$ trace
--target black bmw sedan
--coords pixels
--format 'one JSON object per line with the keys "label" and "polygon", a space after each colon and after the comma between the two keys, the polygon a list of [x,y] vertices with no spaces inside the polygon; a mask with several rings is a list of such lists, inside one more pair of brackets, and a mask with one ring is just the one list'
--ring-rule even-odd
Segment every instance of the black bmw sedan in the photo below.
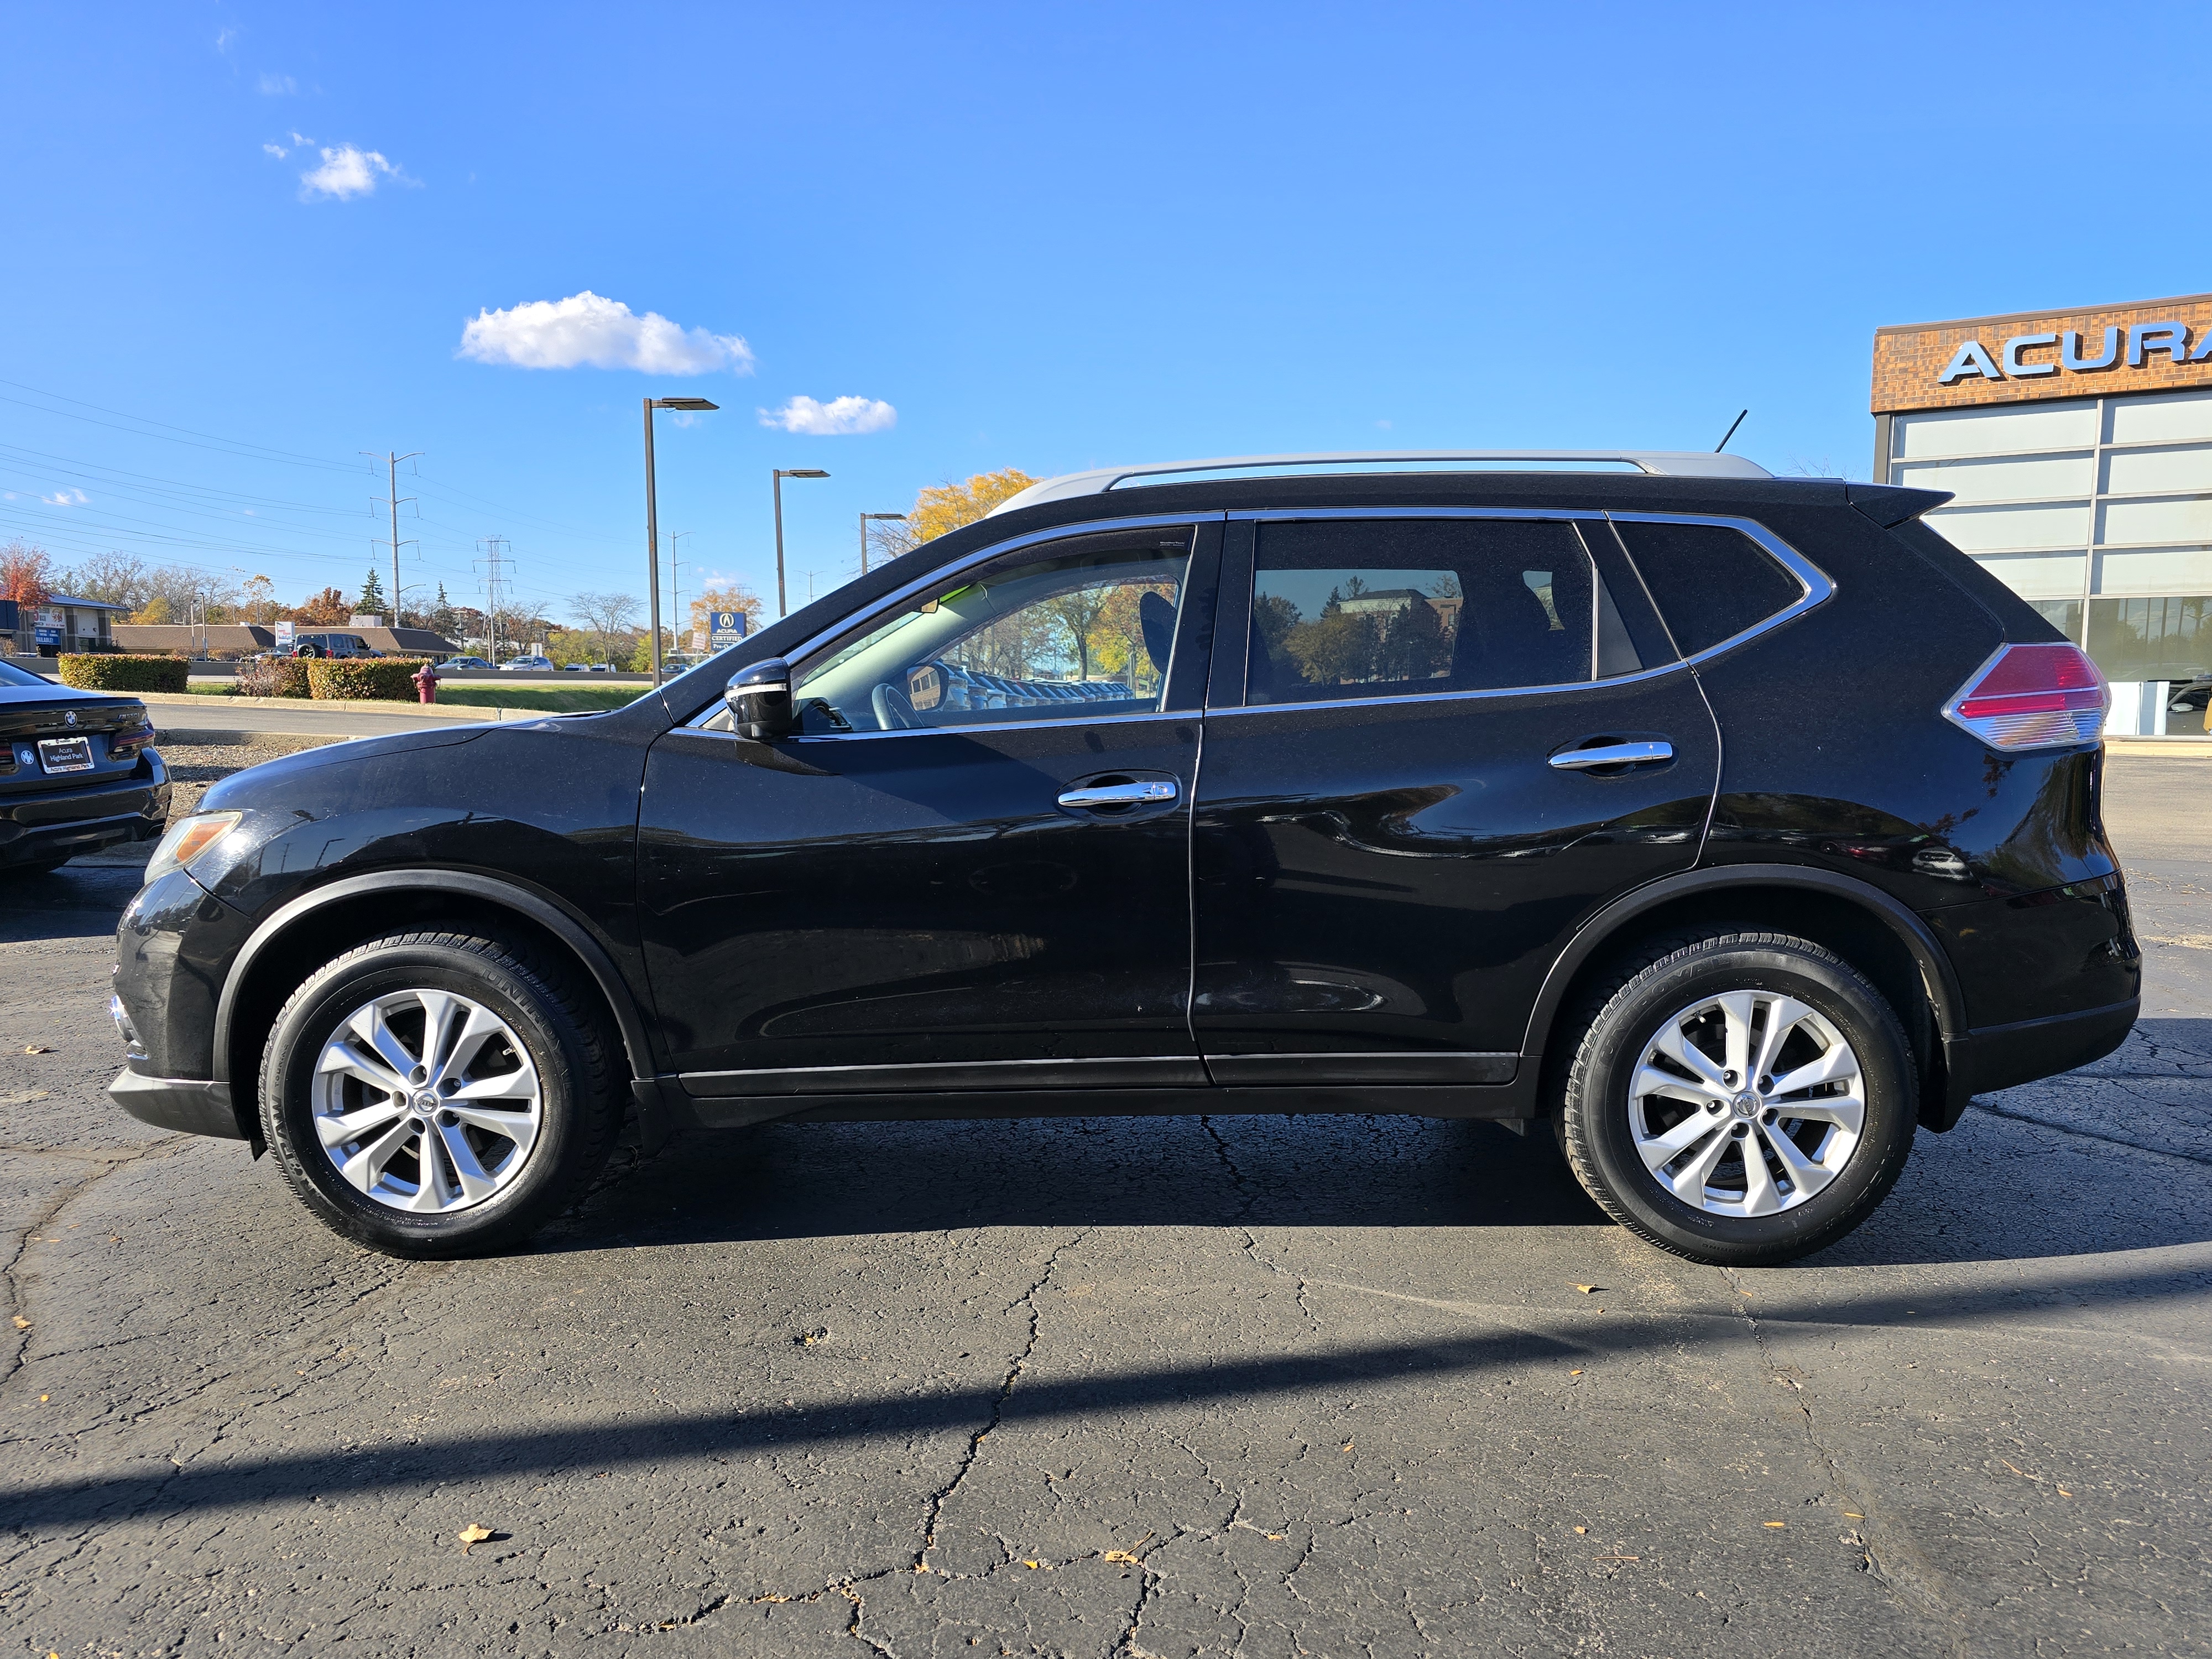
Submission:
{"label": "black bmw sedan", "polygon": [[840,1119],[1251,1112],[1409,1113],[1543,1126],[1607,1212],[1654,1244],[1706,1262],[1777,1263],[1840,1238],[1890,1191],[1918,1130],[1948,1131],[1971,1095],[2075,1066],[2116,1047],[2136,1015],[2140,960],[2098,807],[2106,687],[2081,650],[1919,520],[1944,495],[1830,480],[1778,480],[1733,456],[1607,455],[1200,463],[1059,478],[825,598],[618,711],[383,738],[286,757],[228,780],[167,833],[120,926],[116,984],[129,1060],[112,1092],[137,1117],[270,1149],[300,1200],[344,1234],[395,1254],[457,1254],[513,1243],[575,1197],[632,1109],[650,1141],[676,1127]]}
{"label": "black bmw sedan", "polygon": [[75,856],[115,842],[149,839],[162,833],[171,793],[166,769],[152,744],[155,734],[144,704],[136,697],[61,686],[28,670],[0,661],[0,878],[49,872]]}

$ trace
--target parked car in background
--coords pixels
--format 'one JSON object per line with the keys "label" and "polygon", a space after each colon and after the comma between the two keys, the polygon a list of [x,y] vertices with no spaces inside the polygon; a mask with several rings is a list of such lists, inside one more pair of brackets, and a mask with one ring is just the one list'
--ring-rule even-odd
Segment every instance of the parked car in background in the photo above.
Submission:
{"label": "parked car in background", "polygon": [[[118,933],[115,987],[133,1045],[113,1097],[143,1121],[266,1146],[301,1200],[344,1236],[396,1255],[448,1255],[510,1244],[576,1200],[635,1104],[648,1141],[671,1126],[1111,1114],[1401,1113],[1547,1127],[1595,1201],[1643,1239],[1708,1264],[1774,1265],[1842,1239],[1889,1194],[1920,1131],[1951,1130],[1972,1096],[2070,1069],[2112,1051],[2137,1016],[2142,961],[2099,804],[2107,688],[2078,646],[1921,520],[1942,492],[1769,474],[1735,455],[1610,453],[1490,471],[1360,471],[1373,457],[1297,458],[1296,471],[1178,482],[1215,461],[1048,480],[614,712],[412,732],[286,757],[219,782],[165,842]],[[1939,1225],[1963,1195],[1931,1176],[1893,1239]]]}
{"label": "parked car in background", "polygon": [[436,665],[436,671],[441,673],[491,672],[492,665],[485,659],[471,655],[457,655]]}
{"label": "parked car in background", "polygon": [[381,658],[385,653],[370,647],[359,635],[349,633],[308,633],[295,635],[291,654],[300,658]]}
{"label": "parked car in background", "polygon": [[172,788],[162,760],[151,746],[155,733],[144,704],[134,696],[71,689],[9,664],[0,663],[0,875],[38,874],[56,870],[71,857],[112,843],[153,838],[163,832]]}
{"label": "parked car in background", "polygon": [[501,665],[501,672],[555,672],[556,666],[550,659],[542,655],[523,653]]}

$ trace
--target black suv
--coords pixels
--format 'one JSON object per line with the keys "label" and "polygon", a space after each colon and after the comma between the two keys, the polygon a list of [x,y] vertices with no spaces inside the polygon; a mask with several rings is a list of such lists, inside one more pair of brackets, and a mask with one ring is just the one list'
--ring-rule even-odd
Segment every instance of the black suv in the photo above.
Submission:
{"label": "black suv", "polygon": [[2040,616],[1918,520],[1943,495],[1830,480],[1778,480],[1734,458],[1639,455],[1626,471],[1356,471],[1326,459],[1255,478],[1104,472],[1056,480],[845,587],[620,711],[379,738],[274,761],[221,783],[166,838],[119,929],[117,988],[130,1062],[112,1092],[137,1117],[272,1148],[298,1196],[343,1233],[395,1254],[453,1254],[515,1240],[576,1197],[634,1103],[648,1146],[676,1127],[803,1121],[1237,1112],[1402,1113],[1547,1125],[1597,1201],[1650,1242],[1709,1263],[1778,1263],[1838,1240],[1894,1182],[1917,1127],[1950,1129],[1971,1095],[2074,1067],[2113,1049],[2136,1017],[2140,959],[2099,808],[2104,684]]}
{"label": "black suv", "polygon": [[381,658],[384,653],[370,647],[357,635],[348,633],[310,633],[295,635],[290,654],[299,658]]}

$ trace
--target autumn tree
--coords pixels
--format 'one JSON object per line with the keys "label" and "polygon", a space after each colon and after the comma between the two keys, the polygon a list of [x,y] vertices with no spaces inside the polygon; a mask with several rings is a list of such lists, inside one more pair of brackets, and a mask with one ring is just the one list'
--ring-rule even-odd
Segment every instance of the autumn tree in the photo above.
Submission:
{"label": "autumn tree", "polygon": [[349,623],[352,613],[351,607],[341,592],[334,586],[327,586],[318,593],[313,594],[297,611],[295,619],[300,623],[319,627],[328,627]]}
{"label": "autumn tree", "polygon": [[1039,481],[1016,467],[972,476],[963,483],[950,482],[921,489],[904,522],[882,521],[877,544],[892,557],[983,518],[994,507]]}
{"label": "autumn tree", "polygon": [[118,551],[92,556],[56,578],[56,586],[72,595],[138,609],[151,597],[153,574],[143,560]]}
{"label": "autumn tree", "polygon": [[17,538],[0,550],[0,599],[13,599],[26,610],[45,605],[53,592],[52,580],[54,574],[49,556],[43,550],[30,546]]}
{"label": "autumn tree", "polygon": [[282,619],[288,614],[286,608],[276,599],[274,581],[265,574],[255,574],[244,583],[238,608],[241,619],[247,623],[265,626]]}

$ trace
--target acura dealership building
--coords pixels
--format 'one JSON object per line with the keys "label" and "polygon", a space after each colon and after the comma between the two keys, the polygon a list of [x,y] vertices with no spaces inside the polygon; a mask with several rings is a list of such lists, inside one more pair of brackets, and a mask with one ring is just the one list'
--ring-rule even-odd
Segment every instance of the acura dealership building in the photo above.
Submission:
{"label": "acura dealership building", "polygon": [[2184,684],[2212,674],[2212,294],[2071,312],[2010,314],[1878,330],[1873,374],[1876,480],[1949,491],[1955,496],[1927,520],[2087,648],[2113,687],[2110,733],[2203,733],[2203,708],[2168,710]]}

